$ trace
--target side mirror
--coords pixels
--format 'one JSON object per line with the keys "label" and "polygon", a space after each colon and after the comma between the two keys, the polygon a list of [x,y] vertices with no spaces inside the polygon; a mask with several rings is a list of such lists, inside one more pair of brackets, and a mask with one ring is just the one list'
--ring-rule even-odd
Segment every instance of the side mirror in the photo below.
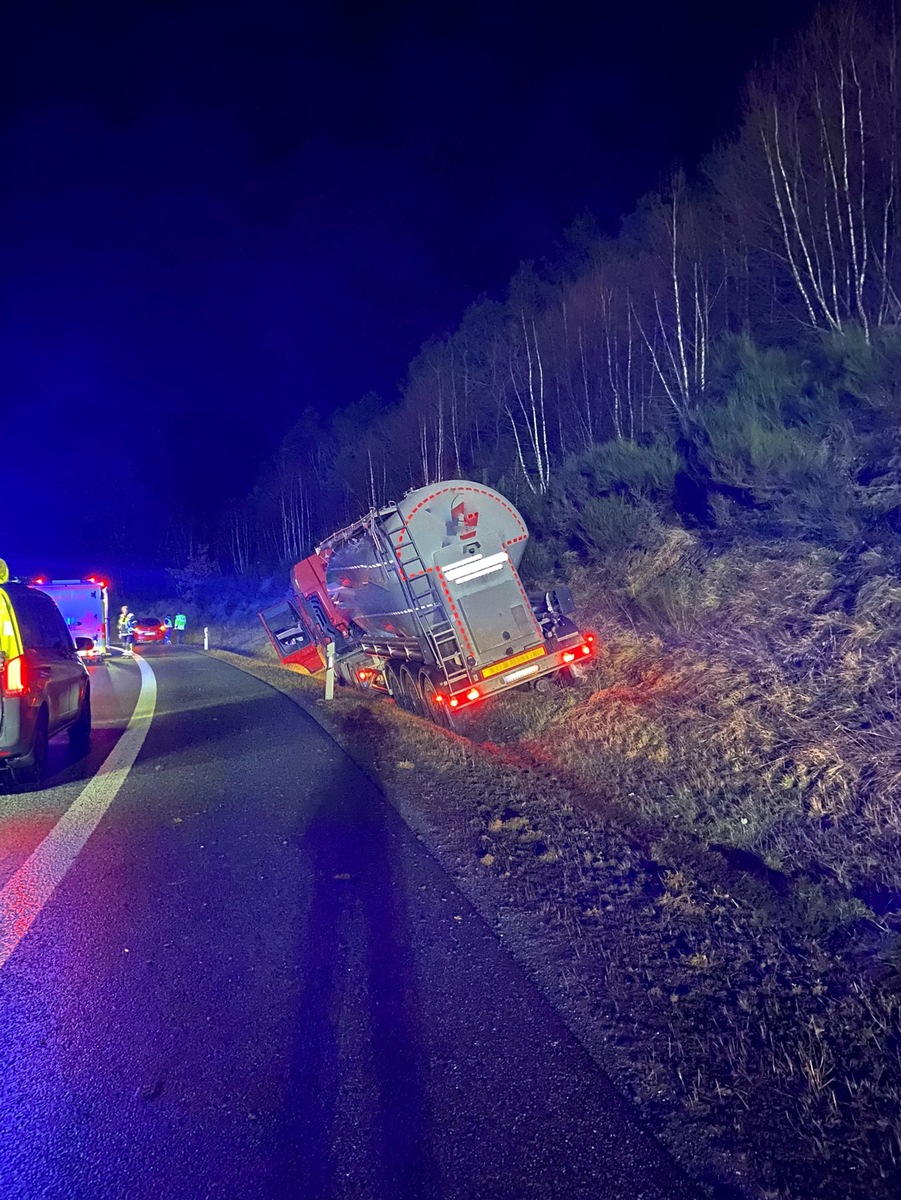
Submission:
{"label": "side mirror", "polygon": [[75,638],[75,647],[78,652],[88,652],[94,649],[94,642],[92,638],[80,636]]}

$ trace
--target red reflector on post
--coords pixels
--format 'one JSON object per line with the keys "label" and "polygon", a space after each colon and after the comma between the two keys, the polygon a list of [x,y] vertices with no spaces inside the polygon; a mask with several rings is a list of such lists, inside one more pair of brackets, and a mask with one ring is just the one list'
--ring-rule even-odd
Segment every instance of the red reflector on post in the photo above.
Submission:
{"label": "red reflector on post", "polygon": [[10,659],[4,664],[2,678],[2,688],[3,694],[10,697],[23,695],[27,687],[27,681],[26,660],[22,655]]}

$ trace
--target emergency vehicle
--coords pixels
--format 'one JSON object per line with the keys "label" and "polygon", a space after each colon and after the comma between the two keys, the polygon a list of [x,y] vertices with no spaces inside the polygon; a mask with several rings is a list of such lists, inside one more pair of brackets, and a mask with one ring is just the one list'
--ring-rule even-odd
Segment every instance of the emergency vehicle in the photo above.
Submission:
{"label": "emergency vehicle", "polygon": [[92,575],[81,579],[51,579],[41,576],[28,580],[31,586],[38,587],[52,598],[61,612],[73,638],[90,638],[93,643],[92,649],[79,651],[80,655],[88,665],[96,664],[110,653],[108,584],[101,577]]}

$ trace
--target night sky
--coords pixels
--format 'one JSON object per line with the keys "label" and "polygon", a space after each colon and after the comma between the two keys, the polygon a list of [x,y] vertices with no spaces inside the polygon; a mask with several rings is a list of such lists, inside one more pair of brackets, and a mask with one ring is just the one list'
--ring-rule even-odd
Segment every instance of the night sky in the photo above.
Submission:
{"label": "night sky", "polygon": [[802,21],[812,6],[802,0],[760,0],[741,6],[673,0],[585,4],[515,2],[362,4],[131,2],[110,4],[26,2],[4,4],[0,13],[0,224],[3,239],[0,403],[4,452],[0,479],[0,556],[97,564],[113,552],[110,516],[128,515],[138,547],[152,555],[166,525],[195,517],[211,522],[222,505],[250,489],[266,455],[308,404],[324,414],[373,390],[390,401],[422,340],[454,327],[466,305],[484,293],[500,296],[520,259],[551,257],[566,225],[588,208],[607,231],[679,161],[690,168],[737,120],[744,72]]}

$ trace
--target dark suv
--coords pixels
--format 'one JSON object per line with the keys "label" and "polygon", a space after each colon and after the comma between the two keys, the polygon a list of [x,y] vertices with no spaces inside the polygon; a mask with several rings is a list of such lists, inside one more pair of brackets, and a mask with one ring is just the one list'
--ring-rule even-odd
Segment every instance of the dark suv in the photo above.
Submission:
{"label": "dark suv", "polygon": [[[49,738],[68,730],[71,747],[79,757],[88,752],[91,728],[90,687],[88,672],[77,653],[66,623],[53,600],[39,589],[11,582],[0,585],[0,770],[13,776],[13,782],[22,787],[41,787],[44,776]],[[91,639],[78,639],[78,649],[90,649]]]}

